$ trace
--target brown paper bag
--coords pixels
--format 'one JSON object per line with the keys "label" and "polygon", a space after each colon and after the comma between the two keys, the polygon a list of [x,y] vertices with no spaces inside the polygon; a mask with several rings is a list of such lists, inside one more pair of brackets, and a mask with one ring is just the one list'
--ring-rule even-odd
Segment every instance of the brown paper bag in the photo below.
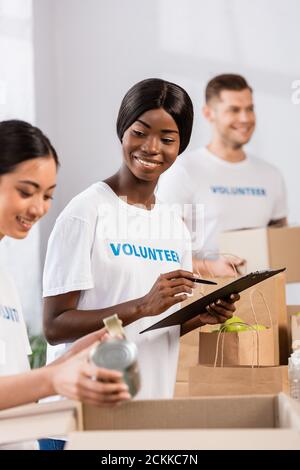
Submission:
{"label": "brown paper bag", "polygon": [[199,365],[189,369],[189,396],[206,396],[229,395],[266,394],[278,393],[282,391],[288,392],[288,377],[287,366],[263,367],[218,367]]}
{"label": "brown paper bag", "polygon": [[[199,343],[199,364],[221,366],[252,365],[259,365],[270,366],[279,365],[278,336],[278,329],[273,324],[270,310],[262,292],[256,288],[251,290],[249,297],[252,313],[252,325],[246,323],[247,330],[232,332],[222,331],[222,324],[219,332],[200,332]],[[265,313],[267,313],[268,321],[268,325],[262,321],[262,311],[258,311],[257,306],[257,301],[263,299]],[[260,323],[264,323],[266,330],[255,330]],[[236,327],[245,325],[237,323]],[[232,322],[231,326],[235,326]]]}
{"label": "brown paper bag", "polygon": [[185,335],[180,338],[180,344],[178,364],[176,382],[188,382],[188,372],[189,368],[198,364],[199,348],[199,329],[196,329]]}
{"label": "brown paper bag", "polygon": [[274,328],[270,327],[265,330],[259,331],[255,331],[251,330],[238,332],[222,332],[219,341],[220,345],[217,352],[218,332],[199,332],[199,364],[214,365],[215,361],[217,366],[232,366],[243,365],[248,366],[255,365],[272,366],[280,364],[276,344],[278,337],[274,332]]}
{"label": "brown paper bag", "polygon": [[[281,273],[262,282],[258,285],[269,307],[274,328],[279,330],[279,340],[276,346],[279,350],[280,364],[287,364],[289,355],[288,320],[285,293],[285,274]],[[235,278],[212,278],[219,284],[215,286],[201,284],[193,289],[193,296],[188,298],[185,302],[182,303],[182,307],[190,303],[231,282]],[[236,310],[235,315],[239,316],[244,322],[253,324],[253,315],[249,296],[252,289],[251,288],[244,291],[240,294],[241,299],[236,304]],[[255,311],[261,314],[259,323],[268,324],[264,302],[262,298],[256,298]],[[212,331],[210,326],[201,327],[201,331]]]}

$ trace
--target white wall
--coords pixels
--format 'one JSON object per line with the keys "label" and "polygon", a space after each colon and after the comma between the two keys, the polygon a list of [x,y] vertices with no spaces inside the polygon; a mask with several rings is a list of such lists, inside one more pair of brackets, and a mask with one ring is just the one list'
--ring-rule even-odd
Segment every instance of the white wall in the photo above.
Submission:
{"label": "white wall", "polygon": [[115,133],[115,121],[121,99],[131,85],[143,78],[158,76],[177,82],[187,89],[195,104],[196,120],[190,149],[207,142],[209,130],[201,115],[204,87],[208,79],[219,73],[230,72],[244,74],[254,89],[259,125],[249,148],[258,155],[276,164],[284,173],[289,193],[290,220],[300,223],[300,213],[298,181],[300,142],[298,130],[300,121],[300,106],[292,103],[292,82],[300,78],[299,29],[300,5],[298,0],[167,0],[43,0],[33,0],[35,20],[36,108],[37,122],[51,137],[60,154],[62,165],[56,199],[52,212],[43,225],[43,240],[46,240],[56,215],[71,197],[95,180],[105,178],[117,169],[120,162],[119,146]]}
{"label": "white wall", "polygon": [[[32,31],[32,0],[0,0],[0,120],[15,118],[23,119],[32,122],[34,121],[34,85]],[[25,318],[31,331],[36,332],[40,330],[41,324],[41,271],[40,248],[40,235],[38,224],[26,239],[20,241],[8,238],[2,240],[0,246],[0,257],[1,267],[5,266],[15,280],[21,299]]]}

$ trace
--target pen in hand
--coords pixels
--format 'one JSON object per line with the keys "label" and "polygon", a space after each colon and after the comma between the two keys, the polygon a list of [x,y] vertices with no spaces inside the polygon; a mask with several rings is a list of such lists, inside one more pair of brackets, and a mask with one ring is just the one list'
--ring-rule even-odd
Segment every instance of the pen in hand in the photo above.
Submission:
{"label": "pen in hand", "polygon": [[196,283],[205,284],[213,285],[217,285],[217,282],[207,280],[199,278],[192,278],[186,277],[184,278],[192,281]]}

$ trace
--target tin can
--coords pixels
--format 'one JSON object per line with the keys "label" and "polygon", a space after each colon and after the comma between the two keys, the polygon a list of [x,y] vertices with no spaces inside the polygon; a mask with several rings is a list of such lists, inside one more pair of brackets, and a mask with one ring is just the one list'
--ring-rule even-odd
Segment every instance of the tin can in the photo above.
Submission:
{"label": "tin can", "polygon": [[140,376],[137,359],[137,348],[135,344],[124,338],[120,339],[116,338],[112,338],[97,345],[90,351],[90,359],[96,366],[119,371],[123,373],[124,382],[128,385],[129,392],[132,397],[136,395],[140,388]]}

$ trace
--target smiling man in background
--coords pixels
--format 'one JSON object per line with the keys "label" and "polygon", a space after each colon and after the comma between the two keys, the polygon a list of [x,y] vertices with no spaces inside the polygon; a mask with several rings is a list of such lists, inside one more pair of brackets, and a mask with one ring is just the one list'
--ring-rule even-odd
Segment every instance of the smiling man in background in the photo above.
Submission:
{"label": "smiling man in background", "polygon": [[[224,231],[273,225],[282,226],[287,224],[287,210],[285,186],[282,176],[277,168],[263,160],[249,155],[245,152],[244,147],[252,137],[256,122],[252,89],[241,75],[225,74],[214,77],[206,86],[203,114],[212,126],[212,138],[207,146],[182,156],[163,176],[159,181],[157,194],[158,198],[171,204],[186,205],[182,210],[183,217],[192,235],[194,262],[194,269],[204,274],[211,271],[217,276],[233,275],[232,263],[239,267],[243,260],[221,258],[202,262],[208,251],[216,252],[218,248],[217,240],[219,233]],[[202,206],[204,210],[198,210]],[[197,220],[201,217],[202,221]]]}

